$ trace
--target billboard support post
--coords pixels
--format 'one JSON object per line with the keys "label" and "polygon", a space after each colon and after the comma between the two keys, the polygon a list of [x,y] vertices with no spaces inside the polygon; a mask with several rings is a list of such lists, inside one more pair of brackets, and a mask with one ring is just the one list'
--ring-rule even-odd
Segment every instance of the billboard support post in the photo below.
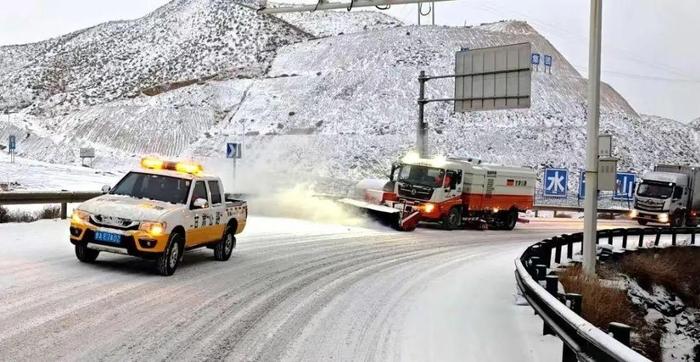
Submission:
{"label": "billboard support post", "polygon": [[417,152],[421,158],[427,157],[426,142],[425,138],[427,133],[427,126],[424,120],[425,96],[425,84],[427,80],[425,73],[425,71],[421,71],[418,79],[419,83],[418,113],[417,145]]}
{"label": "billboard support post", "polygon": [[599,130],[601,46],[602,19],[602,0],[591,0],[590,19],[589,70],[588,75],[589,88],[588,97],[587,141],[586,160],[586,184],[584,209],[583,271],[588,277],[595,277],[596,273],[597,207],[598,173]]}
{"label": "billboard support post", "polygon": [[[475,111],[497,110],[521,108],[529,108],[531,104],[531,43],[521,43],[510,45],[476,49],[463,49],[457,52],[455,58],[455,74],[427,76],[424,71],[420,71],[419,78],[418,117],[416,143],[416,150],[420,157],[424,158],[429,156],[427,125],[425,121],[425,105],[434,102],[453,102],[455,112],[460,113]],[[455,79],[455,92],[453,98],[425,98],[425,92],[426,81],[436,79],[449,79]]]}

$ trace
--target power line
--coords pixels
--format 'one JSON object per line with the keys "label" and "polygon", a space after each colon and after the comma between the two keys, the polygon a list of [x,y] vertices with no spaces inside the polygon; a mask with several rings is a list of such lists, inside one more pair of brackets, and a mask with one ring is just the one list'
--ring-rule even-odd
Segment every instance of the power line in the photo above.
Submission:
{"label": "power line", "polygon": [[[700,79],[695,79],[673,78],[664,77],[649,75],[638,74],[612,70],[602,70],[603,73],[612,74],[620,76],[629,78],[642,79],[654,80],[672,82],[676,82],[691,83],[700,84]],[[586,66],[578,65],[573,66],[579,69],[586,69]]]}

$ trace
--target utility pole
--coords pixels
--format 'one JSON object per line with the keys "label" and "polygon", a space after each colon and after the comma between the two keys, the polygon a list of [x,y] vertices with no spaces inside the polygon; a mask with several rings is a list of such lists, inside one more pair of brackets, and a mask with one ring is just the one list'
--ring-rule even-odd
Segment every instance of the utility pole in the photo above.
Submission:
{"label": "utility pole", "polygon": [[584,207],[583,272],[588,276],[595,276],[597,229],[597,204],[598,182],[598,148],[600,101],[601,46],[602,18],[602,0],[591,0],[590,21],[588,92],[586,171],[586,181]]}
{"label": "utility pole", "polygon": [[427,126],[424,120],[424,109],[426,101],[425,98],[425,84],[427,80],[428,80],[426,76],[425,71],[420,71],[419,78],[418,77],[419,85],[418,112],[417,137],[416,143],[417,151],[420,157],[423,158],[427,157],[426,140],[427,130]]}

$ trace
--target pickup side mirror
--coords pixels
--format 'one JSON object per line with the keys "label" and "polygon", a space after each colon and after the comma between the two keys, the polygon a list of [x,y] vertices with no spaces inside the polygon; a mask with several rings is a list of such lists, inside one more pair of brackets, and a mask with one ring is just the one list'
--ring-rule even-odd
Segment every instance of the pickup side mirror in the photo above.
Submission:
{"label": "pickup side mirror", "polygon": [[108,185],[103,185],[101,189],[102,193],[105,194],[109,193],[111,191],[111,187]]}
{"label": "pickup side mirror", "polygon": [[198,198],[193,201],[192,206],[193,209],[202,209],[207,208],[209,207],[208,202],[206,199],[202,198]]}

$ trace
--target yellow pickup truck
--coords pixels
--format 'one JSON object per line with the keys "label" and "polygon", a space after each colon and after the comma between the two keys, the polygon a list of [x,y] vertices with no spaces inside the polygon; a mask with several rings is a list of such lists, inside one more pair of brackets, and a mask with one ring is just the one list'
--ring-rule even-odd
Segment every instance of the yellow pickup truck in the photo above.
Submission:
{"label": "yellow pickup truck", "polygon": [[157,269],[161,275],[168,276],[173,274],[181,261],[185,251],[202,247],[213,249],[215,258],[221,262],[229,259],[236,244],[236,234],[243,232],[247,219],[247,205],[245,201],[232,199],[224,193],[221,181],[218,177],[205,175],[202,166],[196,163],[164,161],[156,158],[143,158],[140,169],[129,172],[112,188],[105,186],[103,195],[87,201],[78,206],[72,214],[70,228],[70,241],[75,247],[76,257],[82,262],[93,263],[102,251],[146,258],[155,260]]}

